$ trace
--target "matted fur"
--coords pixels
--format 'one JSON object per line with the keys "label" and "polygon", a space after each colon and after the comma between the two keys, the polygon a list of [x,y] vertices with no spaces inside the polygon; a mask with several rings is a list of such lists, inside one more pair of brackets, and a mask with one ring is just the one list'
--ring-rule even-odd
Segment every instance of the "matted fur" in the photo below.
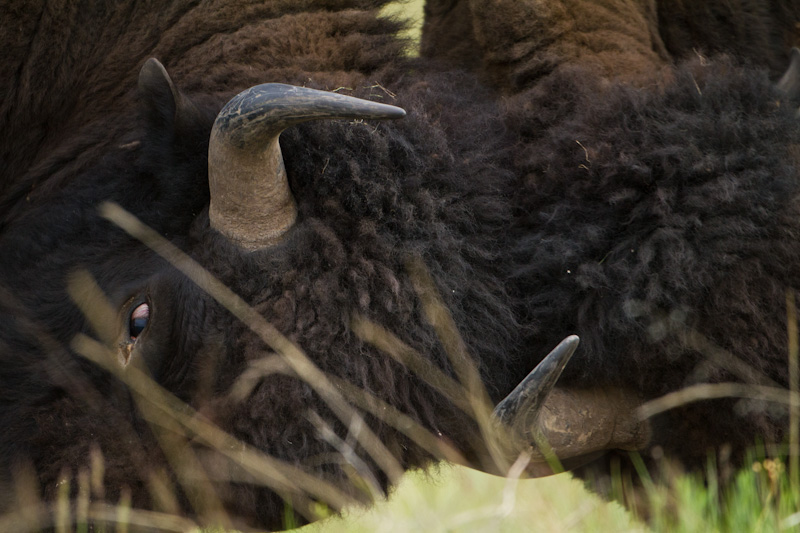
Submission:
{"label": "matted fur", "polygon": [[[348,433],[309,386],[295,377],[269,376],[243,401],[231,402],[226,394],[250,362],[271,355],[261,341],[215,302],[138,243],[100,217],[96,209],[103,200],[114,200],[190,253],[300,346],[320,369],[375,394],[473,457],[484,452],[473,421],[420,378],[353,334],[350,322],[359,315],[386,327],[444,371],[453,373],[440,339],[425,319],[405,265],[418,256],[428,267],[496,401],[527,373],[531,361],[513,361],[519,337],[504,274],[514,177],[504,146],[508,144],[499,106],[469,75],[426,73],[424,65],[402,57],[403,42],[393,35],[400,25],[376,17],[379,2],[326,4],[217,2],[200,5],[178,2],[145,10],[132,3],[128,12],[75,12],[75,32],[59,44],[85,63],[60,65],[36,46],[22,53],[13,101],[6,104],[3,154],[11,154],[3,190],[0,278],[4,289],[1,307],[10,327],[0,332],[3,391],[0,406],[3,509],[14,507],[13,475],[33,465],[44,496],[53,498],[61,475],[73,475],[86,466],[94,446],[106,457],[106,497],[113,502],[129,486],[135,506],[153,507],[147,481],[168,468],[156,441],[122,385],[68,349],[76,332],[95,334],[66,293],[67,278],[77,269],[87,268],[120,311],[119,328],[127,328],[125,307],[132,298],[147,298],[152,310],[151,322],[136,348],[159,383],[247,444],[337,482],[345,492],[358,496],[335,449],[319,436],[307,416],[316,411],[344,437]],[[254,254],[242,254],[208,227],[207,140],[215,114],[235,92],[265,81],[287,82],[357,95],[403,106],[409,117],[395,124],[344,121],[309,124],[286,131],[281,140],[290,182],[298,203],[299,221],[279,246]],[[223,502],[240,522],[275,528],[282,524],[287,496],[245,485],[220,488]],[[175,111],[169,96],[151,88],[136,96],[136,73],[145,59],[157,54],[189,99]],[[367,420],[404,469],[426,464],[432,457],[379,420]],[[41,18],[37,35],[52,31],[55,13]],[[95,54],[97,26],[105,28],[100,62]],[[364,457],[384,487],[388,478]],[[191,494],[180,493],[188,512]]]}
{"label": "matted fur", "polygon": [[666,0],[429,0],[426,5],[421,51],[423,55],[478,73],[484,81],[507,92],[515,92],[526,88],[564,67],[571,68],[579,65],[599,75],[644,86],[663,75],[669,76],[670,70],[658,71],[695,56],[728,53],[752,65],[769,68],[775,78],[786,69],[790,47],[800,44],[797,23],[800,19],[800,4],[795,0],[694,1]]}
{"label": "matted fur", "polygon": [[[3,5],[0,15],[14,18],[4,68],[0,153],[6,166],[0,194],[0,308],[7,326],[0,333],[0,510],[15,506],[14,475],[33,466],[43,495],[53,498],[59,478],[85,468],[93,447],[106,456],[106,497],[112,501],[128,486],[135,506],[156,507],[147,487],[150,477],[169,470],[158,445],[122,384],[69,350],[75,333],[95,334],[65,291],[69,274],[88,268],[119,312],[119,328],[127,327],[126,305],[147,297],[153,314],[137,351],[160,384],[246,443],[359,494],[339,453],[317,433],[308,413],[319,413],[343,439],[348,433],[307,383],[276,373],[263,378],[243,401],[227,394],[249,364],[271,354],[264,343],[197,287],[96,213],[99,202],[113,199],[189,253],[303,349],[320,369],[377,395],[477,461],[485,452],[473,421],[419,377],[355,335],[350,321],[361,315],[389,329],[451,376],[454,372],[440,340],[425,318],[407,271],[408,258],[422,257],[494,400],[502,398],[558,340],[573,332],[584,341],[563,379],[569,386],[628,386],[648,399],[689,383],[766,377],[786,385],[784,291],[798,287],[797,128],[793,105],[774,89],[764,73],[724,59],[672,68],[659,89],[642,90],[598,76],[596,67],[564,62],[547,77],[504,100],[463,72],[436,72],[440,65],[404,57],[397,23],[376,17],[381,2],[285,2],[129,3],[109,12],[104,3],[49,2],[42,13]],[[344,92],[405,107],[409,116],[396,123],[345,121],[306,124],[284,132],[281,144],[300,217],[283,242],[265,251],[244,255],[208,226],[207,139],[215,113],[235,92],[270,80]],[[730,402],[713,402],[655,419],[654,443],[691,466],[717,446],[732,445],[738,455],[756,438],[780,439],[785,420],[781,413],[733,410]],[[243,482],[219,487],[222,501],[240,523],[280,527],[287,498]],[[190,103],[173,108],[171,98],[151,88],[136,94],[136,73],[149,56],[159,56]],[[426,465],[432,456],[378,419],[367,421],[404,468]],[[750,376],[727,373],[686,340],[695,331],[753,367]],[[388,477],[356,447],[384,488]],[[181,502],[189,513],[191,494],[181,493]]]}
{"label": "matted fur", "polygon": [[[510,126],[528,148],[516,151],[517,167],[525,178],[516,229],[522,235],[516,250],[518,292],[525,300],[527,324],[533,328],[530,344],[554,342],[564,331],[575,331],[582,339],[581,349],[561,379],[566,383],[607,383],[633,388],[648,399],[697,383],[732,381],[788,387],[787,293],[800,287],[798,272],[800,226],[796,142],[800,131],[793,104],[775,90],[765,72],[741,67],[729,59],[717,58],[712,64],[692,62],[675,70],[674,81],[658,91],[644,91],[621,85],[592,84],[582,70],[568,71],[508,100]],[[663,447],[687,464],[702,467],[709,451],[727,443],[738,457],[757,439],[773,443],[781,439],[786,414],[763,405],[751,409],[732,401],[703,402],[656,419],[653,444]],[[728,354],[720,359],[713,351],[721,349]]]}

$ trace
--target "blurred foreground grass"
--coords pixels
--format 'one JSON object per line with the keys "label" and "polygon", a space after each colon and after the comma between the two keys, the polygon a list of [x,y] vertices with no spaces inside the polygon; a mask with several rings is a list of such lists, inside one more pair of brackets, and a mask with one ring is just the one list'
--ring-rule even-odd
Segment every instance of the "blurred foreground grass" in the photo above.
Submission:
{"label": "blurred foreground grass", "polygon": [[585,490],[581,482],[566,474],[542,479],[517,481],[497,477],[460,467],[443,464],[428,473],[408,472],[387,502],[381,502],[368,509],[350,509],[342,518],[333,517],[300,529],[303,533],[376,532],[540,532],[586,532],[595,531],[622,532],[647,531],[646,527],[636,520],[618,504],[606,502]]}
{"label": "blurred foreground grass", "polygon": [[431,473],[409,472],[387,502],[381,502],[367,509],[350,509],[341,517],[332,517],[297,530],[302,533],[379,532],[395,533],[416,532],[479,532],[579,532],[738,533],[742,532],[765,533],[800,532],[800,486],[787,475],[784,463],[776,459],[762,459],[751,463],[736,474],[726,490],[721,491],[714,481],[717,472],[711,470],[708,477],[674,474],[654,485],[645,481],[648,521],[640,520],[615,502],[608,502],[587,491],[581,482],[567,474],[518,482],[444,464]]}

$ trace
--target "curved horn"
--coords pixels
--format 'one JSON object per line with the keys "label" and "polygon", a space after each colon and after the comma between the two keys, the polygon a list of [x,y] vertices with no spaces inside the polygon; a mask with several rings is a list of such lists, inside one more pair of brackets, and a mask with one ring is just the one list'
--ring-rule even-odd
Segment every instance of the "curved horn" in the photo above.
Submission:
{"label": "curved horn", "polygon": [[504,425],[517,431],[523,436],[528,437],[545,400],[554,387],[565,367],[578,347],[579,339],[576,335],[571,335],[560,342],[528,375],[510,394],[495,407],[493,415],[496,420]]}
{"label": "curved horn", "polygon": [[[493,421],[511,434],[506,434],[509,440],[503,447],[512,462],[523,450],[532,454],[527,473],[535,477],[554,474],[550,461],[553,454],[568,469],[577,467],[611,449],[637,450],[646,446],[650,439],[650,422],[640,420],[635,411],[642,403],[638,395],[630,390],[606,387],[582,389],[555,387],[556,382],[578,346],[579,340],[575,335],[565,338],[493,411]],[[547,450],[540,449],[536,444],[545,442]]]}
{"label": "curved horn", "polygon": [[244,249],[251,252],[275,244],[294,223],[296,216],[296,206],[290,190],[278,140],[280,133],[291,125],[313,120],[342,118],[383,119],[395,119],[405,117],[405,111],[396,107],[338,94],[281,84],[263,84],[244,91],[229,101],[217,116],[212,130],[209,147],[210,225]]}

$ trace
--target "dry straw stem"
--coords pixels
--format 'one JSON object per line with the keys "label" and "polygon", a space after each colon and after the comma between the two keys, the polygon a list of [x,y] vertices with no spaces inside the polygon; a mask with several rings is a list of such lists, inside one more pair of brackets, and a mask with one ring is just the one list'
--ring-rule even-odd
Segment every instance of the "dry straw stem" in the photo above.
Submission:
{"label": "dry straw stem", "polygon": [[[245,470],[257,482],[279,493],[306,493],[335,508],[340,508],[355,502],[334,486],[298,468],[280,461],[246,445],[203,418],[192,409],[163,389],[139,369],[129,367],[117,374],[134,394],[141,412],[158,434],[160,429],[168,430],[188,442],[191,438],[215,450],[221,455]],[[169,447],[178,448],[174,444],[161,442],[169,448],[164,450],[179,475],[181,483],[188,489],[197,490],[198,482],[205,484],[203,470],[196,458],[177,460],[178,450],[173,450],[174,454],[170,453]],[[104,346],[81,334],[72,344],[76,352],[106,369],[113,370],[114,360]],[[180,454],[189,454],[189,448],[185,445],[179,449]],[[199,508],[198,513],[209,515]],[[207,493],[202,496],[208,498],[213,496]]]}
{"label": "dry straw stem", "polygon": [[[800,418],[800,394],[797,389],[798,373],[797,365],[798,339],[797,316],[794,292],[787,289],[786,297],[788,342],[789,391],[764,374],[715,344],[695,330],[688,330],[681,333],[682,341],[705,356],[707,364],[715,366],[729,372],[747,383],[705,383],[690,386],[645,403],[636,411],[639,418],[643,420],[677,407],[699,401],[732,397],[777,403],[788,405],[790,410],[790,456],[796,462],[798,454],[798,418]],[[793,470],[790,466],[790,472],[797,469],[796,464]]]}
{"label": "dry straw stem", "polygon": [[530,448],[529,443],[517,444],[505,427],[496,423],[492,416],[493,406],[485,388],[476,364],[470,355],[453,319],[440,297],[434,281],[420,257],[411,256],[406,264],[412,284],[421,302],[424,315],[436,332],[445,349],[458,380],[454,379],[384,328],[360,316],[353,317],[352,328],[362,339],[380,349],[408,368],[477,422],[481,436],[491,457],[492,465],[483,465],[486,470],[507,474],[513,462]]}
{"label": "dry straw stem", "polygon": [[77,501],[75,506],[77,529],[77,533],[86,533],[88,529],[88,513],[90,501],[90,479],[89,472],[82,468],[77,475],[78,487]]}
{"label": "dry straw stem", "polygon": [[[412,418],[365,390],[344,379],[332,375],[328,377],[334,385],[353,405],[379,419],[405,436],[422,448],[430,452],[434,457],[454,463],[468,466],[466,460],[458,450],[422,426]],[[234,401],[246,398],[261,379],[273,374],[295,375],[278,355],[271,355],[252,362],[231,388],[229,397]],[[392,347],[392,337],[399,343],[403,343],[377,325],[362,317],[356,317],[351,325],[361,339],[374,345]],[[439,371],[434,366],[432,371]],[[384,339],[379,342],[378,337]],[[458,386],[453,382],[454,387]]]}
{"label": "dry straw stem", "polygon": [[[332,507],[339,508],[355,502],[341,494],[337,488],[293,466],[288,465],[248,447],[197,415],[192,409],[163,389],[138,367],[130,366],[123,370],[117,363],[113,353],[109,352],[105,346],[81,334],[74,340],[73,347],[76,351],[114,374],[124,382],[134,394],[141,412],[152,425],[164,451],[190,497],[195,494],[192,503],[199,514],[210,518],[209,522],[217,524],[229,523],[210,483],[204,474],[203,469],[188,445],[189,435],[214,449],[245,470],[258,482],[280,493],[296,493],[303,491],[325,502]],[[94,292],[93,298],[84,298],[83,302],[97,302],[101,295],[95,281],[85,274],[73,276],[73,284],[77,279],[83,283],[81,287],[71,285],[71,292],[84,294]],[[300,498],[300,503],[306,503],[305,507],[310,509],[312,504]]]}
{"label": "dry straw stem", "polygon": [[[420,257],[414,256],[407,261],[407,267],[412,283],[423,306],[425,316],[434,328],[446,351],[468,401],[471,415],[477,423],[495,468],[501,473],[508,475],[512,466],[531,451],[531,443],[521,439],[512,431],[493,417],[494,408],[474,360],[469,354],[452,316],[440,297],[434,281]],[[542,452],[548,463],[557,465],[557,471],[563,471],[555,455],[543,435],[537,433],[535,440],[538,451]]]}
{"label": "dry straw stem", "polygon": [[[102,524],[117,524],[113,531],[127,531],[128,526],[134,526],[137,531],[142,529],[163,532],[175,532],[184,533],[201,531],[200,527],[189,519],[171,514],[133,509],[123,503],[119,505],[98,502],[90,504],[86,511],[87,520],[93,523],[93,531],[103,531]],[[13,514],[6,515],[0,518],[0,531],[7,533],[39,531],[44,528],[67,532],[73,531],[72,524],[64,519],[69,516],[58,517],[52,514],[52,507],[42,504],[37,506],[25,509],[23,513],[30,514],[35,513],[38,517],[37,521],[33,523],[22,520],[22,508]],[[68,500],[64,500],[68,506]]]}
{"label": "dry straw stem", "polygon": [[[434,282],[420,257],[411,257],[406,264],[412,283],[421,302],[426,319],[434,328],[447,353],[458,380],[452,378],[398,338],[385,328],[360,316],[353,317],[351,328],[360,338],[388,354],[409,369],[477,422],[483,440],[491,457],[491,464],[481,465],[485,471],[508,475],[513,464],[526,456],[530,462],[531,443],[515,434],[493,417],[493,406],[485,388],[476,364],[469,354],[452,317],[440,298]],[[546,461],[554,473],[563,471],[561,464],[544,436],[534,431],[535,451]],[[466,464],[457,458],[450,460],[459,464]]]}
{"label": "dry straw stem", "polygon": [[[144,407],[142,413],[155,426],[157,435],[166,431],[183,439],[181,448],[185,449],[189,436],[215,449],[249,473],[260,482],[278,492],[296,494],[301,491],[323,501],[334,508],[339,509],[354,502],[334,487],[302,471],[253,450],[199,417],[187,406],[162,389],[138,368],[130,366],[123,371],[104,346],[80,335],[74,342],[75,350],[111,371],[130,387]],[[343,397],[341,382],[336,385],[297,348],[240,298],[184,253],[116,204],[104,203],[100,209],[102,215],[151,248],[188,277],[252,330],[277,353],[284,365],[266,364],[267,372],[293,373],[306,382],[321,396],[346,427],[358,427],[357,441],[395,483],[403,471],[395,458],[365,425],[361,416]],[[506,432],[492,424],[492,407],[476,366],[467,352],[451,316],[439,299],[433,282],[419,259],[409,262],[409,271],[427,317],[443,343],[460,383],[448,376],[384,329],[357,316],[353,323],[355,332],[393,356],[429,382],[463,410],[475,418],[492,455],[497,469],[506,473],[512,465],[498,441]],[[390,411],[362,391],[355,397],[362,408],[383,419],[418,441],[436,456],[464,463],[458,452],[443,445],[442,441],[413,423],[404,414]],[[83,305],[101,339],[113,338],[112,330],[100,317],[115,316],[92,279],[81,273],[74,280],[82,285]],[[232,396],[241,396],[242,391],[252,387],[258,371],[250,367],[249,382],[232,390]],[[183,476],[179,476],[184,485],[189,481]],[[92,289],[86,290],[87,282]]]}
{"label": "dry straw stem", "polygon": [[72,522],[69,497],[70,493],[70,478],[63,472],[61,478],[58,483],[57,496],[57,500],[55,503],[55,529],[56,533],[66,533],[71,530],[70,526]]}
{"label": "dry straw stem", "polygon": [[[503,432],[493,424],[491,418],[492,406],[477,369],[466,348],[449,313],[438,297],[435,286],[420,259],[411,259],[408,265],[410,275],[427,317],[439,336],[461,383],[456,382],[383,328],[357,317],[353,321],[354,332],[367,342],[373,343],[420,375],[476,420],[496,466],[502,472],[507,472],[511,465],[499,442]],[[255,332],[277,353],[298,376],[309,384],[328,404],[346,426],[351,427],[353,419],[361,417],[325,375],[293,344],[239,297],[171,243],[143,224],[116,204],[107,202],[101,205],[101,214],[144,243],[182,272]],[[394,483],[403,473],[402,467],[371,430],[362,423],[358,441]]]}
{"label": "dry straw stem", "polygon": [[[185,430],[173,416],[155,407],[146,394],[134,394],[138,409],[149,422],[162,450],[184,489],[191,504],[199,516],[205,517],[209,523],[224,525],[229,527],[231,523],[216,492],[188,443],[189,439]],[[103,340],[106,346],[113,346],[113,308],[92,276],[86,271],[82,270],[73,273],[68,279],[68,292],[87,318],[95,331]],[[135,360],[129,370],[123,371],[111,350],[94,344],[88,337],[78,336],[72,341],[75,351],[116,375],[131,388],[125,378],[138,373],[144,376],[145,389],[150,378]],[[175,400],[170,403],[178,408],[179,401]]]}
{"label": "dry straw stem", "polygon": [[[704,356],[705,362],[732,374],[744,382],[771,387],[780,388],[779,384],[760,371],[754,368],[733,354],[716,344],[696,330],[690,329],[679,331],[680,341]],[[697,376],[701,380],[706,376]]]}
{"label": "dry straw stem", "polygon": [[[798,396],[798,353],[799,349],[797,314],[795,292],[787,288],[786,295],[788,346],[789,344],[788,356],[789,378],[789,387],[792,394]],[[790,404],[789,451],[789,473],[792,486],[796,488],[800,487],[800,448],[800,406],[796,403]]]}
{"label": "dry straw stem", "polygon": [[482,431],[492,427],[489,422],[493,407],[476,365],[470,356],[456,325],[451,315],[440,299],[436,286],[429,272],[420,258],[415,256],[408,259],[407,266],[412,283],[423,306],[425,316],[434,328],[445,349],[468,401],[473,415],[480,425]]}
{"label": "dry straw stem", "polygon": [[[361,316],[355,316],[351,323],[352,329],[361,339],[386,353],[413,372],[462,411],[477,421],[483,438],[490,452],[493,465],[483,465],[488,472],[494,470],[505,475],[511,465],[499,441],[507,436],[503,428],[491,425],[491,406],[481,381],[479,393],[475,394],[432,363],[385,328]],[[468,356],[461,357],[451,355],[454,366],[463,366],[472,365]],[[445,348],[449,333],[442,336],[440,330],[450,326],[446,321],[439,320],[435,325],[441,339],[445,339]],[[472,376],[478,374],[473,364],[473,373],[462,369],[460,373],[467,381],[472,381]],[[467,466],[474,466],[465,463],[459,454],[448,459]],[[425,446],[430,451],[436,448]],[[434,313],[441,312],[435,308]]]}
{"label": "dry straw stem", "polygon": [[14,512],[0,517],[0,531],[12,533],[16,531],[37,531],[44,527],[44,519],[51,520],[50,511],[40,500],[40,489],[36,473],[31,464],[22,464],[17,467],[14,473],[15,485],[15,499]]}
{"label": "dry straw stem", "polygon": [[476,366],[467,349],[449,312],[440,299],[435,283],[420,257],[413,256],[407,261],[407,268],[413,285],[418,297],[422,303],[425,316],[434,328],[445,349],[477,420],[488,419],[492,411],[492,405]]}
{"label": "dry straw stem", "polygon": [[[159,444],[197,514],[202,517],[209,523],[230,527],[231,523],[213,486],[189,444],[190,439],[181,424],[161,410],[155,408],[150,400],[145,400],[146,395],[134,395],[139,410],[150,423]],[[71,274],[68,279],[68,292],[87,318],[95,331],[108,347],[113,346],[114,322],[111,317],[115,316],[113,308],[92,276],[84,269]],[[134,371],[123,372],[115,362],[113,352],[109,351],[104,356],[102,348],[98,348],[95,354],[92,346],[82,338],[76,338],[72,345],[76,351],[123,379]],[[132,365],[148,379],[146,372],[134,360]]]}
{"label": "dry straw stem", "polygon": [[800,405],[800,397],[797,393],[782,388],[748,384],[734,383],[719,383],[715,384],[698,384],[668,394],[645,403],[637,411],[637,416],[643,420],[672,409],[691,403],[704,400],[727,398],[739,398],[766,401],[794,406]]}
{"label": "dry straw stem", "polygon": [[463,387],[456,381],[430,362],[384,327],[358,315],[351,320],[351,328],[358,337],[382,351],[423,379],[432,387],[465,413],[472,414],[471,404]]}
{"label": "dry straw stem", "polygon": [[426,429],[410,417],[375,396],[345,380],[331,377],[335,385],[346,394],[349,399],[361,409],[382,420],[407,437],[413,442],[429,452],[435,457],[460,465],[469,466],[468,462],[458,450]]}
{"label": "dry straw stem", "polygon": [[164,513],[127,508],[125,520],[120,522],[120,506],[98,503],[89,505],[89,517],[93,520],[111,523],[115,522],[130,525],[137,528],[152,529],[157,531],[192,532],[199,533],[201,530],[199,526],[187,518]]}
{"label": "dry straw stem", "polygon": [[[339,437],[334,430],[319,414],[312,410],[308,413],[307,417],[317,430],[320,437],[338,452],[344,462],[354,469],[371,495],[373,500],[380,500],[384,494],[379,481],[372,472],[368,464],[359,457],[353,444],[350,438],[344,440]],[[353,424],[354,427],[349,428],[349,435],[358,434],[359,429],[358,425],[362,419],[354,419]]]}

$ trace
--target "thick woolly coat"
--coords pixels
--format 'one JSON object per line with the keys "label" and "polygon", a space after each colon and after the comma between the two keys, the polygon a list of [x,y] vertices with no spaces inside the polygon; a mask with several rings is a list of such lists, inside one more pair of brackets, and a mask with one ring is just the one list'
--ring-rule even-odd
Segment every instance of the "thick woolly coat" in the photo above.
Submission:
{"label": "thick woolly coat", "polygon": [[[580,65],[597,75],[643,84],[650,83],[657,72],[692,57],[728,53],[749,64],[768,68],[773,76],[780,75],[786,68],[790,48],[800,43],[796,22],[800,17],[800,4],[794,0],[754,0],[734,1],[582,0],[541,1],[537,0],[431,0],[426,2],[424,28],[421,46],[422,54],[478,73],[484,81],[507,92],[523,89],[563,67]],[[662,75],[670,76],[668,68]]]}
{"label": "thick woolly coat", "polygon": [[[533,361],[513,361],[520,337],[505,286],[504,260],[514,178],[506,160],[504,128],[497,103],[469,75],[433,73],[404,56],[404,42],[395,36],[399,24],[377,17],[381,2],[291,2],[140,3],[79,5],[74,2],[48,3],[41,11],[3,7],[18,33],[4,34],[4,49],[15,51],[4,59],[2,150],[4,169],[0,243],[3,316],[9,325],[1,333],[0,451],[4,509],[14,508],[13,479],[33,467],[45,497],[54,497],[61,476],[77,475],[97,448],[105,458],[106,498],[114,502],[123,486],[131,488],[134,506],[157,507],[148,489],[153,478],[170,469],[154,435],[119,382],[73,352],[71,343],[78,332],[97,336],[66,290],[74,271],[89,270],[117,313],[111,326],[124,331],[132,303],[147,301],[153,313],[137,349],[158,383],[250,446],[338,483],[346,494],[364,496],[348,478],[348,463],[311,421],[315,412],[345,440],[349,428],[338,421],[312,387],[294,376],[267,375],[243,398],[230,399],[228,393],[248,366],[272,355],[265,344],[206,294],[97,213],[102,200],[115,201],[188,252],[301,348],[322,371],[372,393],[471,457],[483,453],[474,423],[427,382],[354,334],[352,320],[363,317],[388,329],[438,367],[454,375],[443,344],[426,318],[406,270],[408,261],[421,257],[496,400],[525,375]],[[225,102],[240,90],[269,80],[332,90],[404,106],[409,116],[397,124],[344,121],[309,124],[286,131],[281,140],[289,180],[298,205],[298,222],[280,245],[246,255],[208,227],[207,142],[213,118]],[[291,494],[221,483],[218,496],[235,519],[265,527],[280,527]],[[368,417],[369,424],[403,469],[427,463],[432,455],[384,423]],[[150,56],[158,56],[191,103],[175,105],[169,94],[146,82],[137,90],[137,72]],[[184,484],[178,498],[201,514],[213,512]],[[389,478],[359,446],[355,449],[383,488]]]}
{"label": "thick woolly coat", "polygon": [[[528,146],[517,152],[516,166],[524,180],[518,204],[515,291],[525,299],[525,324],[533,327],[531,346],[546,338],[551,343],[565,327],[582,337],[581,349],[562,380],[632,387],[649,399],[697,383],[731,381],[788,387],[787,297],[793,298],[799,281],[795,266],[798,260],[797,156],[793,140],[799,132],[793,104],[776,91],[764,71],[753,71],[719,58],[711,64],[690,63],[674,70],[674,81],[659,91],[645,91],[596,79],[594,87],[580,71],[558,75],[510,100],[510,126]],[[724,400],[697,403],[655,419],[653,445],[663,447],[689,465],[701,467],[709,450],[731,443],[738,458],[754,440],[781,441],[785,418],[781,407]]]}
{"label": "thick woolly coat", "polygon": [[[473,459],[485,453],[473,422],[426,381],[353,333],[352,318],[363,316],[386,328],[447,373],[455,374],[440,338],[427,321],[407,271],[408,258],[422,257],[495,401],[507,393],[558,339],[575,332],[585,340],[563,378],[568,386],[626,386],[649,398],[697,381],[772,379],[785,386],[785,290],[800,286],[795,267],[800,255],[795,146],[799,134],[791,103],[774,89],[766,74],[728,62],[687,65],[673,71],[670,84],[649,93],[610,81],[591,66],[565,63],[547,79],[501,101],[467,74],[435,72],[438,66],[404,57],[396,23],[376,17],[379,1],[125,3],[50,3],[39,12],[3,5],[1,15],[19,31],[2,35],[9,54],[3,61],[0,155],[5,165],[0,194],[0,305],[8,327],[1,330],[0,471],[4,484],[33,464],[44,495],[52,497],[63,472],[76,474],[96,447],[105,456],[107,497],[112,500],[128,485],[135,505],[154,506],[148,484],[168,463],[125,387],[69,348],[76,332],[96,334],[66,293],[68,278],[76,269],[88,269],[118,311],[123,329],[131,301],[146,297],[153,311],[142,351],[157,382],[244,442],[358,493],[340,450],[316,432],[312,410],[345,439],[347,431],[307,383],[278,373],[262,378],[244,399],[227,394],[244,371],[271,354],[263,342],[196,286],[97,214],[100,201],[112,199],[183,248],[301,347],[321,370],[373,393]],[[269,80],[340,91],[404,106],[409,117],[397,123],[328,122],[286,130],[281,139],[290,184],[298,202],[299,221],[279,246],[252,255],[242,254],[208,226],[207,139],[215,112],[237,91]],[[732,402],[713,402],[655,419],[654,443],[692,464],[714,447],[733,442],[739,452],[757,436],[780,439],[783,419],[769,411],[732,409]],[[286,497],[244,482],[220,488],[222,503],[244,522],[280,526]],[[174,108],[164,93],[135,87],[138,69],[151,55],[160,58],[194,106]],[[368,417],[369,424],[404,468],[426,464],[431,455],[382,421]],[[698,349],[696,332],[748,365],[744,375]],[[355,448],[383,485],[389,476]]]}
{"label": "thick woolly coat", "polygon": [[[582,2],[483,2],[479,0],[428,2],[422,49],[425,56],[469,69],[506,95],[507,123],[518,144],[514,150],[515,168],[523,181],[517,205],[514,292],[525,300],[524,324],[533,328],[530,346],[553,342],[567,329],[583,337],[581,350],[562,380],[630,387],[649,399],[697,383],[732,381],[784,387],[787,383],[786,299],[797,287],[797,217],[796,94],[782,94],[769,83],[787,69],[789,48],[796,43],[797,2],[692,3],[636,1]],[[665,449],[688,465],[702,467],[709,451],[729,444],[738,460],[753,441],[780,442],[785,418],[780,406],[755,405],[731,399],[697,403],[653,419],[656,457]]]}

